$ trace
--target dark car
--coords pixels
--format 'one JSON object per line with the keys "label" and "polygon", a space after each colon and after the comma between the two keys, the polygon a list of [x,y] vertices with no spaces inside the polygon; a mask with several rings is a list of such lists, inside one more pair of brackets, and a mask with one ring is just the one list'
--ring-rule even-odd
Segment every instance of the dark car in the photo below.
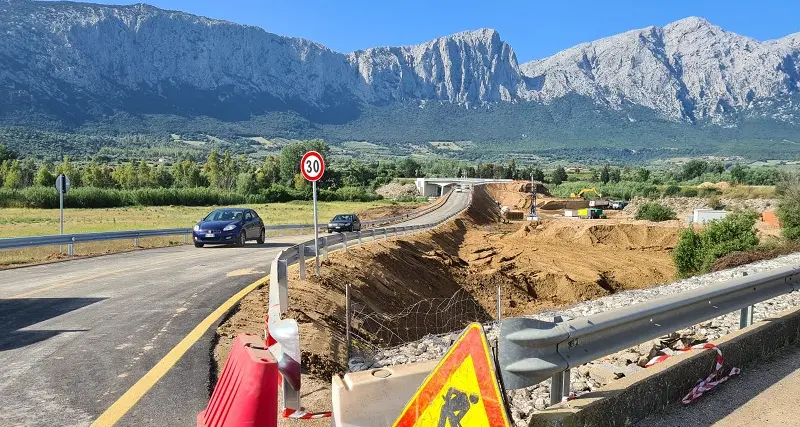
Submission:
{"label": "dark car", "polygon": [[359,218],[354,214],[338,214],[328,223],[327,228],[328,233],[349,231],[349,232],[361,230],[361,223]]}
{"label": "dark car", "polygon": [[265,231],[263,221],[254,210],[245,208],[223,208],[212,211],[208,216],[201,219],[193,228],[193,239],[195,247],[202,247],[207,244],[234,244],[238,246],[243,246],[247,240],[256,240],[259,244],[263,244],[265,240]]}

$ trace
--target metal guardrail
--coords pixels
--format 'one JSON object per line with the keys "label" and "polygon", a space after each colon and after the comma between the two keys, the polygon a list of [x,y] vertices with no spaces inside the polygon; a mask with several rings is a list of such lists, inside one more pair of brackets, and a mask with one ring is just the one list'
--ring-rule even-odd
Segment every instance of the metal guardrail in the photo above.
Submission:
{"label": "metal guardrail", "polygon": [[788,267],[741,277],[671,296],[593,315],[561,322],[549,322],[526,318],[506,318],[501,322],[498,350],[498,359],[503,385],[510,390],[531,386],[549,378],[558,379],[569,369],[675,331],[741,309],[743,327],[752,323],[752,305],[800,289],[800,267]]}
{"label": "metal guardrail", "polygon": [[[0,239],[0,250],[44,246],[67,245],[69,255],[73,254],[73,244],[89,242],[130,239],[134,240],[134,246],[138,246],[138,239],[148,237],[184,235],[184,242],[189,243],[189,236],[192,232],[192,228],[169,228],[165,229],[133,230],[121,231],[88,233],[36,236]],[[438,208],[447,198],[443,197],[434,203],[420,210],[404,215],[363,222],[361,226],[374,227],[414,218],[424,215]],[[281,224],[277,225],[265,225],[265,230],[270,231],[276,230],[282,232],[286,230],[306,229],[313,230],[314,224]],[[327,227],[323,225],[319,228],[323,230]]]}

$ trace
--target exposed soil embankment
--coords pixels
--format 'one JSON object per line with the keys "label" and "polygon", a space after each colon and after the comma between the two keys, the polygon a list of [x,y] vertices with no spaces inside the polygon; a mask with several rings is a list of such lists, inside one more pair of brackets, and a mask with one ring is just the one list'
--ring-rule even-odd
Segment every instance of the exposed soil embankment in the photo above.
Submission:
{"label": "exposed soil embankment", "polygon": [[[611,294],[620,290],[640,288],[671,281],[675,274],[669,251],[676,244],[679,228],[673,223],[655,225],[648,222],[554,218],[535,223],[499,224],[499,208],[486,190],[479,186],[474,193],[472,206],[464,213],[434,230],[351,248],[348,252],[336,252],[323,264],[321,276],[302,281],[296,280],[296,269],[290,269],[288,316],[299,321],[304,370],[311,384],[329,384],[330,375],[345,368],[345,288],[349,283],[354,302],[375,313],[395,314],[422,300],[433,298],[448,298],[461,289],[477,303],[479,320],[487,320],[495,316],[498,285],[502,287],[502,307],[504,316],[533,313],[539,309],[569,304]],[[218,360],[222,360],[233,337],[240,332],[258,333],[262,330],[267,304],[267,292],[264,288],[244,298],[240,310],[219,328],[221,339],[217,351]],[[432,331],[420,328],[418,337],[407,336],[414,339]]]}

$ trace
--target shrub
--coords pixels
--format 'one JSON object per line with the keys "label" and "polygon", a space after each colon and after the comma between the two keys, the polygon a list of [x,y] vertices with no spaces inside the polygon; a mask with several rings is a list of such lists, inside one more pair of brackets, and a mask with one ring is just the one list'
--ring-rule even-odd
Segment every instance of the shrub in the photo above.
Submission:
{"label": "shrub", "polygon": [[784,237],[791,240],[800,240],[800,174],[786,175],[782,180],[779,186],[780,193],[777,214],[782,226]]}
{"label": "shrub", "polygon": [[635,216],[635,219],[640,220],[645,220],[657,222],[676,219],[676,215],[674,211],[668,207],[655,203],[645,203],[639,207]]}
{"label": "shrub", "polygon": [[22,203],[25,207],[51,209],[59,207],[59,196],[57,190],[53,187],[30,187],[22,190],[19,194]]}
{"label": "shrub", "polygon": [[689,188],[685,188],[681,189],[679,195],[685,197],[697,197],[698,195],[698,191],[696,188],[688,187]]}
{"label": "shrub", "polygon": [[669,185],[664,189],[663,194],[665,196],[674,196],[680,193],[681,189],[678,185],[672,184],[670,185]]}
{"label": "shrub", "polygon": [[691,229],[684,230],[681,234],[673,255],[678,275],[682,277],[688,277],[695,274],[708,272],[718,258],[733,252],[749,250],[758,244],[755,226],[757,215],[753,212],[740,212],[731,214],[720,220],[710,222],[705,228],[698,232]]}
{"label": "shrub", "polygon": [[713,187],[710,187],[706,188],[702,188],[697,191],[699,197],[707,197],[716,196],[721,194],[721,191],[718,189]]}

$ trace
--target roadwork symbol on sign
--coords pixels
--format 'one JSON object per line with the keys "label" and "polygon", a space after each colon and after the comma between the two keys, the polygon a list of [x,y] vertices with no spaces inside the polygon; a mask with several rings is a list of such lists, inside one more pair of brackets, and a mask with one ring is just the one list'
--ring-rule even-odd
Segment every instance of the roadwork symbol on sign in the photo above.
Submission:
{"label": "roadwork symbol on sign", "polygon": [[498,384],[490,357],[488,345],[481,324],[473,323],[465,330],[436,367],[428,376],[406,406],[392,427],[428,426],[433,427],[510,427]]}

